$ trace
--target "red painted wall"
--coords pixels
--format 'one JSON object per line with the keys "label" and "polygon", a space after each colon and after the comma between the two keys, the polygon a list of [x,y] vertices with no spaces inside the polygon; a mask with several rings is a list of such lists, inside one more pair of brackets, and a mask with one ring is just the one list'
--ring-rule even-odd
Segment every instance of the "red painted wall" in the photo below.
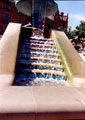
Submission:
{"label": "red painted wall", "polygon": [[66,17],[63,12],[59,13],[59,10],[58,10],[55,15],[49,17],[45,19],[45,27],[49,28],[49,27],[53,29],[57,29],[64,30],[66,29],[67,31],[68,25],[68,13]]}
{"label": "red painted wall", "polygon": [[15,4],[7,0],[0,0],[0,34],[4,34],[3,33],[9,22],[20,23],[22,23],[22,25],[26,25],[28,22],[29,20],[30,22],[30,17],[28,17],[18,12],[18,11],[15,6]]}
{"label": "red painted wall", "polygon": [[[7,26],[9,22],[20,23],[22,23],[22,25],[26,25],[30,20],[31,22],[31,18],[24,15],[18,12],[18,11],[15,6],[15,4],[7,0],[0,0],[0,35],[2,35],[5,30],[5,29]],[[52,27],[54,29],[63,29],[61,30],[67,29],[68,25],[68,16],[69,15],[65,16],[64,13],[59,13],[59,9],[54,16],[50,16],[52,17],[52,19],[48,18],[46,18],[45,26],[47,26],[47,28]]]}
{"label": "red painted wall", "polygon": [[64,30],[65,28],[67,31],[68,25],[68,13],[66,17],[63,12],[59,13],[59,9],[54,16],[54,26],[52,26],[56,29],[60,29]]}

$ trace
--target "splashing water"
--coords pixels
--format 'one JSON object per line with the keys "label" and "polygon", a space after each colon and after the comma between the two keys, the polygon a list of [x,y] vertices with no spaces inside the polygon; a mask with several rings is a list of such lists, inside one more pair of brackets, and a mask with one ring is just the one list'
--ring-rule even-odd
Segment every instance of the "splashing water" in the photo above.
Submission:
{"label": "splashing water", "polygon": [[63,66],[60,64],[62,63],[59,57],[59,55],[57,51],[53,40],[38,39],[34,39],[34,35],[33,38],[26,38],[23,40],[21,39],[19,40],[24,42],[20,42],[19,45],[18,55],[17,68],[16,72],[15,79],[16,80],[14,84],[16,85],[27,86],[34,85],[32,86],[39,85],[52,85],[61,86],[65,86],[67,85],[66,81],[66,77]]}

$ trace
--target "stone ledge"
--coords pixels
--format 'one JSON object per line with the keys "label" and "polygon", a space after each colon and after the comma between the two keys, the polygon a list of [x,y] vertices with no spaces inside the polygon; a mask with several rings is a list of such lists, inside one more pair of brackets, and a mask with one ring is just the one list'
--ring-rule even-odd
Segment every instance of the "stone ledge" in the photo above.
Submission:
{"label": "stone ledge", "polygon": [[67,74],[68,81],[72,86],[77,87],[85,87],[85,81],[84,83],[85,79],[85,64],[78,54],[77,52],[72,45],[67,37],[64,32],[60,31],[52,31],[52,36],[51,36],[54,40],[59,53],[60,53],[60,55],[62,59],[64,66],[65,69]]}
{"label": "stone ledge", "polygon": [[1,74],[0,77],[0,87],[3,86],[11,86],[13,83],[14,78],[14,74]]}
{"label": "stone ledge", "polygon": [[18,41],[20,36],[21,26],[22,25],[18,24],[9,23],[9,24],[5,32],[0,41],[0,74],[9,74],[7,73],[12,74],[14,74],[15,68],[16,58],[18,46]]}
{"label": "stone ledge", "polygon": [[[16,113],[16,115],[21,113],[21,114],[29,116],[31,114],[33,114],[34,115],[30,117],[36,116],[37,119],[36,120],[38,120],[38,117],[40,118],[39,120],[42,120],[43,117],[43,120],[45,116],[46,116],[48,120],[50,120],[52,117],[52,120],[56,120],[56,118],[61,119],[74,119],[74,118],[78,119],[80,118],[85,119],[85,89],[83,88],[79,88],[63,87],[58,88],[53,86],[46,86],[38,87],[40,86],[34,87],[22,87],[10,86],[8,87],[0,87],[0,115],[4,115],[9,114],[9,116],[11,116]],[[35,120],[36,119],[34,117],[33,120]],[[10,119],[12,120],[12,118]],[[8,118],[7,120],[9,120]]]}
{"label": "stone ledge", "polygon": [[[47,120],[72,119],[85,119],[85,88],[81,88],[63,87],[47,86],[25,87],[15,86],[11,86],[13,82],[14,76],[14,68],[16,60],[17,48],[18,41],[20,33],[21,27],[22,26],[18,24],[14,24],[10,23],[5,33],[0,42],[0,45],[3,43],[3,47],[0,46],[0,47],[1,51],[0,55],[0,59],[4,64],[2,68],[1,70],[0,68],[0,120],[42,120],[46,119]],[[12,52],[14,65],[11,64],[13,66],[9,67],[10,63],[9,61],[8,64],[2,60],[2,55],[6,57],[10,55]],[[12,39],[16,38],[16,41],[13,40],[13,41],[12,46],[14,45],[14,49],[15,47],[14,51],[9,51],[9,53],[5,50],[7,50],[6,45],[12,49],[11,45],[9,41],[13,39]],[[14,34],[13,32],[11,36],[9,36],[9,33],[11,30],[13,26]],[[5,43],[9,43],[9,45],[7,44]],[[14,38],[13,38],[13,34],[14,35]],[[17,30],[18,31],[18,35],[17,32]],[[9,66],[8,67],[8,68],[5,67]],[[15,42],[15,44],[14,44],[13,43]],[[17,37],[16,36],[17,33]],[[8,40],[7,38],[8,36]],[[4,46],[4,50],[3,48]],[[0,64],[1,66],[1,62]],[[10,72],[9,70],[10,68]]]}

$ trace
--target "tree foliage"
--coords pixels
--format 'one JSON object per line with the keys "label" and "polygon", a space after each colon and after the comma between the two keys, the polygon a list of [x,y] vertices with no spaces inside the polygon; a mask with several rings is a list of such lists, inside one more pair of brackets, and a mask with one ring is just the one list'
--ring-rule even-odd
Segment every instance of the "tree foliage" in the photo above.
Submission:
{"label": "tree foliage", "polygon": [[68,37],[68,38],[73,39],[71,38],[77,37],[79,39],[77,40],[85,39],[85,21],[80,21],[80,23],[77,27],[76,25],[76,29],[68,33],[69,32],[65,32]]}

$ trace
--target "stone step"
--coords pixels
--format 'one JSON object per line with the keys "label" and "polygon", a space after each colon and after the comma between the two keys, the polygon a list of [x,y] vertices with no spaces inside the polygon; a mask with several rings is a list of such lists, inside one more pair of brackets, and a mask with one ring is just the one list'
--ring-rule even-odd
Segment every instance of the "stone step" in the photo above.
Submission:
{"label": "stone step", "polygon": [[31,52],[31,51],[34,52],[46,53],[50,53],[55,54],[57,53],[57,50],[55,49],[51,50],[53,49],[49,49],[39,48],[33,48],[35,47],[31,48],[31,47],[28,49],[24,49],[26,48],[21,49],[20,47],[19,52],[22,54],[27,54]]}
{"label": "stone step", "polygon": [[32,40],[28,41],[25,41],[24,44],[33,43],[37,44],[36,43],[42,44],[55,45],[54,42],[45,41],[47,42],[42,41]]}
{"label": "stone step", "polygon": [[27,48],[34,50],[46,51],[50,51],[57,52],[57,51],[58,50],[54,49],[42,48],[30,47]]}
{"label": "stone step", "polygon": [[28,63],[29,59],[31,60],[35,60],[44,61],[56,62],[60,62],[61,64],[61,59],[57,58],[59,59],[46,58],[40,57],[28,57],[30,58],[26,60],[27,59],[20,59],[24,61],[25,63],[27,61]]}
{"label": "stone step", "polygon": [[56,46],[55,45],[51,45],[43,44],[44,45],[40,44],[33,43],[29,43],[26,45],[22,45],[28,47],[28,46],[32,46],[41,47],[47,47],[52,48],[56,48]]}
{"label": "stone step", "polygon": [[50,53],[46,53],[36,52],[31,52],[33,51],[30,52],[27,54],[22,55],[23,54],[21,54],[24,58],[25,55],[26,58],[26,55],[37,55],[50,56],[55,57],[59,57],[59,54],[58,53],[54,54]]}
{"label": "stone step", "polygon": [[38,73],[42,74],[46,74],[59,76],[66,77],[65,73],[63,72],[52,70],[46,70],[34,69],[27,69],[27,71],[23,71],[23,73],[31,73],[29,72],[36,74],[37,73],[38,75]]}
{"label": "stone step", "polygon": [[24,39],[28,41],[30,40],[34,40],[37,41],[35,40],[39,41],[43,41],[54,42],[54,40],[52,39],[43,39],[35,38],[32,38],[28,39]]}
{"label": "stone step", "polygon": [[[18,80],[22,81],[18,84],[23,85],[24,83],[24,86],[27,82],[31,81],[33,82],[37,77],[39,81],[41,78],[42,80],[42,76],[45,79],[47,79],[47,75],[51,80],[50,81],[55,79],[56,80],[64,80],[64,81],[66,80],[66,76],[64,71],[64,67],[61,64],[61,60],[55,45],[54,42],[54,40],[34,39],[30,39],[26,40],[22,42],[21,43],[19,51],[19,57],[18,55],[19,60],[18,61],[18,65],[19,69],[17,69],[17,73],[16,78],[17,82],[19,82]],[[30,76],[31,74],[33,75],[32,77],[34,76],[33,80]],[[23,75],[23,77],[22,78],[19,76]],[[28,77],[25,76],[28,75]],[[47,81],[49,81],[48,79]],[[22,82],[23,80],[23,84]]]}
{"label": "stone step", "polygon": [[28,65],[36,66],[45,67],[49,67],[59,69],[63,69],[65,68],[61,65],[56,65],[44,63],[30,63],[32,64],[28,63]]}
{"label": "stone step", "polygon": [[[43,79],[47,81],[49,78],[51,83],[52,81],[52,80],[57,79],[58,80],[62,80],[62,81],[66,80],[66,77],[62,76],[54,76],[56,75],[52,76],[50,73],[49,75],[45,74],[38,73],[34,74],[35,73],[31,73],[27,74],[23,75],[25,74],[18,74],[16,79],[19,81],[23,81],[21,82],[28,81],[34,81],[32,80],[36,79],[36,77],[39,79],[43,78],[41,79],[45,78]],[[53,79],[53,78],[54,78],[55,79]]]}
{"label": "stone step", "polygon": [[47,49],[50,50],[50,49],[55,51],[56,50],[57,51],[55,47],[48,47],[41,45],[40,46],[34,45],[24,45],[20,47],[22,48],[20,49],[30,49],[34,48],[35,50],[35,48],[39,50],[41,49],[42,50],[46,49],[47,51]]}
{"label": "stone step", "polygon": [[21,61],[19,65],[20,66],[22,66],[20,68],[24,67],[23,68],[29,67],[27,68],[34,68],[29,66],[35,66],[36,69],[36,65],[38,67],[44,68],[42,69],[46,68],[50,68],[55,69],[55,67],[57,71],[57,69],[61,69],[63,72],[64,68],[62,65],[56,64],[56,65],[51,63],[47,64],[49,63],[38,63],[34,62],[36,63],[32,62],[30,62],[26,63],[28,62],[25,63]]}

